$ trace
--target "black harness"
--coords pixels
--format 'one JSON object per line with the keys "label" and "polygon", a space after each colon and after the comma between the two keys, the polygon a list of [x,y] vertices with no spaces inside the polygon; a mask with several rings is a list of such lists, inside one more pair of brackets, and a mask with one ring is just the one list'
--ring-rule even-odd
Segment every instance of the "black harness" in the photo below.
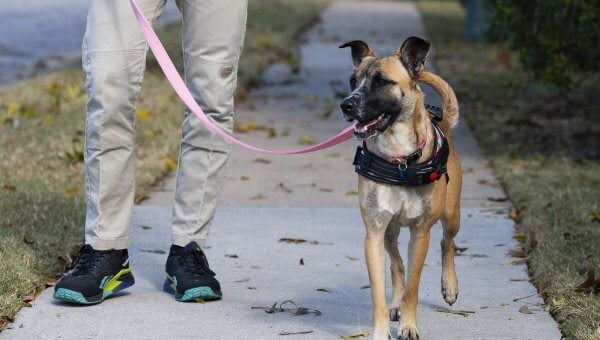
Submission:
{"label": "black harness", "polygon": [[405,157],[407,163],[392,163],[370,151],[366,147],[365,143],[358,147],[353,163],[356,172],[360,175],[377,182],[394,185],[413,186],[420,186],[429,184],[439,179],[445,174],[446,181],[449,180],[446,166],[449,152],[449,148],[447,140],[443,132],[439,126],[435,114],[431,122],[435,131],[434,146],[432,155],[425,161],[419,164],[411,164],[421,157],[422,150],[420,148],[410,155]]}

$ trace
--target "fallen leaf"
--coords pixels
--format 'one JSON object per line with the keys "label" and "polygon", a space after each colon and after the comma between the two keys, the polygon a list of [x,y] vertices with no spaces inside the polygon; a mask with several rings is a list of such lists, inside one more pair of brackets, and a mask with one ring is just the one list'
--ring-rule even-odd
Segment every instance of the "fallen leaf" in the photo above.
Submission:
{"label": "fallen leaf", "polygon": [[241,123],[235,123],[234,126],[234,132],[241,133],[245,133],[257,130],[263,130],[266,128],[265,127],[253,121],[249,121],[251,122]]}
{"label": "fallen leaf", "polygon": [[529,279],[510,279],[510,281],[517,282],[529,281]]}
{"label": "fallen leaf", "polygon": [[142,109],[137,109],[136,114],[137,118],[141,121],[144,121],[148,119],[149,115],[149,114],[146,110]]}
{"label": "fallen leaf", "polygon": [[352,261],[357,261],[358,259],[358,258],[347,255],[346,254],[346,258]]}
{"label": "fallen leaf", "polygon": [[517,265],[522,264],[527,262],[530,258],[528,255],[527,257],[519,258],[513,258],[506,261],[505,264],[512,265]]}
{"label": "fallen leaf", "polygon": [[355,333],[348,335],[343,335],[339,337],[344,340],[355,338],[366,337],[370,336],[369,335],[369,333],[365,332],[361,332],[359,333]]}
{"label": "fallen leaf", "polygon": [[140,249],[141,252],[153,253],[158,254],[165,254],[167,253],[163,250],[157,249]]}
{"label": "fallen leaf", "polygon": [[468,248],[466,247],[459,247],[455,245],[454,248],[455,246],[455,251],[460,253],[464,253]]}
{"label": "fallen leaf", "polygon": [[452,310],[440,307],[435,307],[434,309],[435,311],[444,313],[460,315],[466,317],[470,316],[468,315],[470,314],[474,314],[475,312],[476,311],[457,310]]}
{"label": "fallen leaf", "polygon": [[278,242],[290,243],[295,244],[303,243],[308,242],[304,239],[294,238],[280,238]]}
{"label": "fallen leaf", "polygon": [[522,233],[515,233],[513,236],[514,239],[521,240],[525,240],[527,238],[525,234],[525,233],[520,232]]}
{"label": "fallen leaf", "polygon": [[534,294],[529,294],[529,295],[513,299],[513,302],[517,302],[517,301],[521,300],[534,296],[538,295],[538,293],[532,293]]}
{"label": "fallen leaf", "polygon": [[28,245],[31,245],[36,243],[35,239],[31,236],[28,234],[24,234],[23,237],[23,242]]}
{"label": "fallen leaf", "polygon": [[140,227],[144,230],[148,230],[152,229],[152,227],[143,225],[141,226]]}
{"label": "fallen leaf", "polygon": [[[270,307],[266,307],[252,306],[251,309],[263,309],[266,313],[271,314],[277,312],[287,312],[297,316],[301,315],[312,314],[319,317],[322,313],[318,310],[305,307],[297,306],[297,304],[291,300],[287,300],[283,302],[281,302],[278,307],[276,302]],[[291,307],[285,307],[289,305]]]}
{"label": "fallen leaf", "polygon": [[268,138],[273,138],[277,136],[277,130],[275,128],[271,127],[270,126],[267,130],[268,134]]}
{"label": "fallen leaf", "polygon": [[519,308],[519,312],[525,314],[533,314],[530,309],[526,306],[521,306],[523,307]]}
{"label": "fallen leaf", "polygon": [[595,274],[595,270],[592,259],[591,255],[586,258],[585,262],[586,272],[586,279],[580,284],[574,288],[575,291],[582,292],[598,292],[600,287],[599,282],[600,284],[600,278],[596,279]]}
{"label": "fallen leaf", "polygon": [[258,158],[253,160],[255,161],[253,162],[257,163],[266,164],[270,164],[271,162],[271,160],[260,158]]}
{"label": "fallen leaf", "polygon": [[361,289],[370,289],[370,285],[368,284],[366,285],[364,285],[359,288]]}
{"label": "fallen leaf", "polygon": [[551,304],[552,302],[552,307],[559,308],[565,303],[565,298],[564,298],[557,299],[552,299]]}
{"label": "fallen leaf", "polygon": [[251,290],[255,290],[258,288],[254,287],[247,287],[247,289]]}
{"label": "fallen leaf", "polygon": [[285,192],[288,193],[293,193],[293,190],[289,188],[282,182],[280,182],[278,186],[280,188]]}
{"label": "fallen leaf", "polygon": [[304,259],[302,258],[300,258],[299,263],[299,265],[304,265]]}
{"label": "fallen leaf", "polygon": [[298,140],[298,143],[302,145],[312,145],[316,143],[314,137],[307,135],[303,135],[305,136],[301,136]]}
{"label": "fallen leaf", "polygon": [[505,197],[507,196],[503,197],[490,197],[486,198],[490,201],[495,202],[505,202],[509,200],[509,197]]}
{"label": "fallen leaf", "polygon": [[490,184],[489,180],[485,179],[479,179],[478,182],[479,184],[486,185]]}
{"label": "fallen leaf", "polygon": [[358,195],[358,192],[354,190],[349,190],[351,191],[348,191],[344,194],[347,196],[353,196]]}
{"label": "fallen leaf", "polygon": [[173,171],[177,169],[177,161],[174,160],[170,158],[166,158],[165,163],[166,167],[169,171]]}
{"label": "fallen leaf", "polygon": [[243,174],[240,178],[240,180],[245,181],[251,180],[250,179],[250,177],[248,176],[243,176]]}
{"label": "fallen leaf", "polygon": [[17,188],[15,187],[17,186],[6,184],[4,184],[2,188],[8,192],[15,192]]}
{"label": "fallen leaf", "polygon": [[317,291],[326,292],[331,292],[331,289],[324,287],[320,287],[322,288],[318,288],[314,289]]}
{"label": "fallen leaf", "polygon": [[301,335],[313,333],[313,331],[311,330],[309,331],[301,331],[295,332],[283,331],[278,334],[284,336],[287,335]]}
{"label": "fallen leaf", "polygon": [[590,212],[589,212],[587,216],[588,220],[591,222],[600,222],[600,210],[594,210]]}
{"label": "fallen leaf", "polygon": [[234,258],[238,258],[238,255],[234,254],[225,254],[225,257]]}
{"label": "fallen leaf", "polygon": [[267,198],[266,196],[262,194],[259,194],[251,198],[251,200],[263,200]]}
{"label": "fallen leaf", "polygon": [[241,283],[250,281],[250,279],[248,278],[243,278],[241,279],[235,280],[234,283]]}

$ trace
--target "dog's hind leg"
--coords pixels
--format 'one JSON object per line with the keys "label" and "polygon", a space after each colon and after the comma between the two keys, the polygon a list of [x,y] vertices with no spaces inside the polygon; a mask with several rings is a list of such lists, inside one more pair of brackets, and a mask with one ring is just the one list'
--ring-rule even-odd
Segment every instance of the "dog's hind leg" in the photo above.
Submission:
{"label": "dog's hind leg", "polygon": [[372,297],[373,309],[373,339],[378,340],[391,339],[389,314],[386,306],[385,291],[385,260],[384,239],[385,231],[391,219],[391,214],[387,213],[381,213],[371,218],[363,216],[366,228],[366,234],[364,244],[366,261],[369,277]]}
{"label": "dog's hind leg", "polygon": [[401,339],[412,340],[418,339],[418,331],[416,321],[416,312],[418,301],[418,294],[421,275],[429,245],[430,237],[430,230],[432,223],[428,223],[422,226],[411,226],[410,230],[409,255],[409,265],[408,269],[407,282],[403,299],[400,322],[399,334]]}
{"label": "dog's hind leg", "polygon": [[398,238],[400,231],[400,224],[391,223],[386,231],[384,240],[385,248],[390,258],[390,267],[392,278],[392,284],[393,290],[392,297],[392,301],[390,309],[390,318],[393,322],[398,320],[399,312],[401,311],[402,299],[404,293],[405,279],[405,270],[398,246]]}

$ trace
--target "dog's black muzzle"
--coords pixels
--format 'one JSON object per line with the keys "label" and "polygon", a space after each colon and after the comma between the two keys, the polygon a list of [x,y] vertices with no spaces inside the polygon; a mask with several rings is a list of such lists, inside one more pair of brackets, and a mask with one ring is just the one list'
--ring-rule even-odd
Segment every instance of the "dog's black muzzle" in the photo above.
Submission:
{"label": "dog's black muzzle", "polygon": [[344,119],[349,122],[351,122],[356,119],[355,115],[358,110],[357,109],[360,103],[361,96],[357,94],[354,94],[347,97],[342,101],[340,105],[343,115]]}

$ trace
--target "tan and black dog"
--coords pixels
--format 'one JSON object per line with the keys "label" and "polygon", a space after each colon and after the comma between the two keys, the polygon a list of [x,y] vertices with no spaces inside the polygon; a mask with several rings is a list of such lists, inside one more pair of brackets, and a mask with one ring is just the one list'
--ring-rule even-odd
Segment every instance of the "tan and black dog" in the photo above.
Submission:
{"label": "tan and black dog", "polygon": [[[358,188],[361,212],[366,229],[364,244],[373,302],[374,339],[387,339],[391,337],[390,320],[399,320],[398,336],[403,339],[418,339],[416,314],[420,278],[430,241],[430,228],[440,219],[443,225],[441,291],[445,301],[451,305],[457,300],[458,286],[454,262],[455,251],[454,240],[460,226],[460,199],[462,182],[460,162],[452,144],[451,129],[458,121],[458,103],[454,92],[444,79],[423,70],[430,48],[430,42],[413,36],[405,41],[394,56],[376,57],[368,44],[362,41],[352,41],[339,47],[350,47],[354,66],[350,82],[352,92],[341,103],[344,118],[349,121],[356,120],[355,136],[364,140],[363,148],[403,170],[412,164],[422,165],[438,154],[441,134],[447,147],[444,153],[447,159],[442,160],[435,175],[427,173],[426,183],[417,185],[397,185],[384,183],[362,175],[358,176]],[[442,98],[444,116],[440,123],[434,123],[424,104],[424,94],[418,85],[419,81],[432,86]],[[406,272],[399,252],[397,240],[401,226],[409,227],[410,233],[408,268]],[[393,291],[391,308],[388,312],[385,297],[385,251],[390,256]]]}

